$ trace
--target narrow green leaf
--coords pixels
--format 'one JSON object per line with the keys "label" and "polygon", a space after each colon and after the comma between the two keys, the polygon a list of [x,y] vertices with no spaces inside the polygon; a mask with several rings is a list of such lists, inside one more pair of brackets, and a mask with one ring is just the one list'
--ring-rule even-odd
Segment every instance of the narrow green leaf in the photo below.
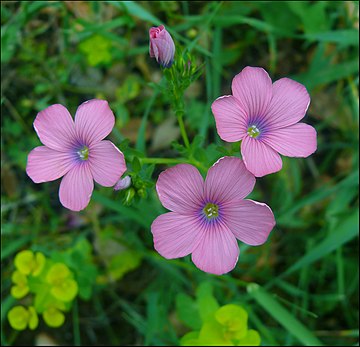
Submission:
{"label": "narrow green leaf", "polygon": [[[138,131],[136,143],[136,149],[140,151],[145,153],[145,134],[148,117],[148,116],[153,105],[159,93],[159,90],[155,90],[152,96],[149,101],[145,111],[143,115],[141,123]],[[161,81],[160,84],[162,85]]]}
{"label": "narrow green leaf", "polygon": [[297,76],[291,77],[294,79],[306,85],[306,87],[310,90],[319,85],[322,85],[334,82],[358,73],[359,69],[359,62],[357,58],[356,59],[337,64],[333,64],[329,65],[317,70],[312,69],[305,74]]}
{"label": "narrow green leaf", "polygon": [[325,32],[311,33],[304,35],[305,39],[317,41],[322,42],[326,42],[337,43],[343,46],[348,46],[352,45],[357,46],[359,45],[359,34],[358,30],[354,29],[346,29],[342,30],[331,31]]}
{"label": "narrow green leaf", "polygon": [[130,14],[141,19],[145,21],[151,22],[154,25],[159,25],[163,23],[160,20],[134,1],[123,1],[122,3]]}
{"label": "narrow green leaf", "polygon": [[124,220],[131,220],[135,221],[140,225],[148,229],[152,221],[147,215],[148,214],[141,213],[134,208],[127,207],[122,205],[120,201],[116,202],[108,198],[103,196],[97,192],[94,191],[92,197],[93,200],[101,204],[105,207],[120,213],[123,216]]}
{"label": "narrow green leaf", "polygon": [[1,256],[1,260],[5,259],[11,255],[16,252],[29,241],[30,241],[32,237],[31,235],[27,235],[16,239],[17,240],[9,241],[8,239],[8,241],[2,249]]}
{"label": "narrow green leaf", "polygon": [[3,323],[6,318],[6,316],[9,310],[13,304],[17,301],[10,295],[8,295],[3,301],[2,299],[1,306],[1,322]]}
{"label": "narrow green leaf", "polygon": [[303,344],[307,346],[322,346],[321,341],[297,319],[271,295],[261,287],[255,283],[252,283],[247,286],[247,290],[250,296],[266,311],[279,323],[290,333],[295,337]]}
{"label": "narrow green leaf", "polygon": [[349,217],[341,221],[335,230],[331,233],[319,244],[313,248],[287,270],[281,277],[283,277],[303,267],[305,267],[322,258],[326,255],[330,253],[344,244],[357,236],[359,231],[359,210],[353,212]]}

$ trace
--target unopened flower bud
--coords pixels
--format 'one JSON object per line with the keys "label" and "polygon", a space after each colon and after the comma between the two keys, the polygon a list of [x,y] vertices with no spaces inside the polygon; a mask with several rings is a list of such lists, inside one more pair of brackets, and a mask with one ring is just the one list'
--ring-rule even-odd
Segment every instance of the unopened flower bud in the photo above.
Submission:
{"label": "unopened flower bud", "polygon": [[158,63],[162,65],[163,67],[167,68],[171,67],[174,59],[175,49],[174,41],[163,25],[158,26],[160,27],[154,27],[150,28],[149,32],[149,36],[150,40],[149,49],[150,57],[155,57]]}
{"label": "unopened flower bud", "polygon": [[114,189],[114,190],[118,191],[119,190],[123,190],[128,188],[131,184],[131,177],[129,176],[127,176],[121,179],[115,184]]}

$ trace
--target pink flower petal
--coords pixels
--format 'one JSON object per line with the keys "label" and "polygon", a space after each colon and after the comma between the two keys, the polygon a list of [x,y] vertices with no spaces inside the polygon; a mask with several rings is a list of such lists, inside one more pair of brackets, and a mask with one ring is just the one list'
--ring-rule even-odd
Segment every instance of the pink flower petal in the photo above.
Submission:
{"label": "pink flower petal", "polygon": [[229,142],[235,142],[240,140],[246,135],[247,129],[247,117],[236,98],[232,96],[222,96],[214,101],[211,107],[215,118],[217,131],[222,140]]}
{"label": "pink flower petal", "polygon": [[180,213],[192,213],[200,208],[203,203],[203,179],[200,173],[194,166],[187,164],[179,164],[166,170],[160,174],[156,186],[157,193],[161,202],[164,207],[172,211]]}
{"label": "pink flower petal", "polygon": [[256,67],[245,67],[240,73],[235,76],[232,82],[232,92],[234,96],[239,102],[242,108],[250,119],[264,115],[270,102],[272,94],[272,82],[268,74],[264,69]]}
{"label": "pink flower petal", "polygon": [[156,38],[158,39],[154,39],[153,44],[156,48],[155,50],[154,48],[155,56],[157,55],[156,60],[161,64],[166,67],[171,64],[174,56],[175,48],[173,42],[170,42],[164,39],[162,39]]}
{"label": "pink flower petal", "polygon": [[92,176],[87,162],[83,163],[79,163],[68,172],[64,177],[61,182],[60,186],[59,195],[60,201],[64,207],[74,211],[79,211],[87,207],[91,197],[94,185]]}
{"label": "pink flower petal", "polygon": [[197,246],[203,235],[204,231],[201,225],[201,221],[197,216],[181,215],[174,212],[170,212],[161,215],[155,219],[151,226],[151,231],[154,238],[154,246],[158,253],[168,259],[183,257],[191,253],[195,248]]}
{"label": "pink flower petal", "polygon": [[219,275],[229,272],[234,268],[237,262],[239,254],[239,248],[235,237],[225,224],[216,221],[214,224],[208,224],[204,235],[199,244],[192,253],[192,260],[197,267],[203,271],[214,274]]}
{"label": "pink flower petal", "polygon": [[149,47],[149,51],[150,57],[155,57],[158,63],[159,63],[165,67],[170,67],[173,61],[174,56],[175,52],[175,45],[171,36],[167,31],[163,25],[158,27],[154,27],[150,28],[149,33],[150,43]]}
{"label": "pink flower petal", "polygon": [[64,152],[60,152],[52,149],[45,146],[40,146],[35,148],[29,153],[27,162],[26,171],[29,177],[36,183],[41,183],[55,180],[61,177],[69,171],[75,164],[74,158],[71,154]]}
{"label": "pink flower petal", "polygon": [[158,50],[156,46],[157,45],[154,45],[150,40],[149,47],[149,54],[151,58],[154,58],[155,57],[158,62]]}
{"label": "pink flower petal", "polygon": [[115,185],[119,180],[122,175],[126,170],[126,166],[123,154],[111,141],[104,140],[90,146],[89,151],[89,158],[88,158],[90,170],[95,181],[101,185],[106,187],[110,187]]}
{"label": "pink flower petal", "polygon": [[259,177],[279,171],[282,167],[282,161],[280,155],[270,147],[266,144],[254,138],[249,137],[245,137],[241,145],[241,154],[247,169],[257,177]]}
{"label": "pink flower petal", "polygon": [[75,119],[75,126],[77,135],[83,144],[89,146],[104,139],[111,132],[113,128],[115,123],[115,119],[114,115],[109,106],[107,101],[104,100],[92,99],[81,104],[78,108],[76,112]]}
{"label": "pink flower petal", "polygon": [[316,151],[317,147],[317,134],[315,129],[311,126],[307,124],[303,123],[299,123],[284,128],[273,130],[265,135],[262,141],[268,145],[281,154],[286,156],[293,157],[306,157],[310,155]]}
{"label": "pink flower petal", "polygon": [[268,128],[275,129],[282,128],[296,123],[304,117],[310,103],[310,97],[305,87],[301,84],[288,78],[282,78],[274,83],[272,87],[272,98],[268,109],[265,116]]}
{"label": "pink flower petal", "polygon": [[236,157],[223,157],[216,162],[208,171],[205,183],[205,193],[206,201],[216,203],[227,202],[235,200],[240,200],[247,196],[253,189],[255,184],[255,176],[247,170],[242,160]]}
{"label": "pink flower petal", "polygon": [[34,122],[34,128],[37,133],[39,138],[44,145],[52,149],[64,152],[71,148],[74,142],[75,134],[75,128],[73,119],[67,109],[63,105],[55,104],[48,107],[43,111],[39,112]]}
{"label": "pink flower petal", "polygon": [[243,200],[235,204],[229,204],[224,207],[224,219],[228,227],[237,239],[249,245],[255,246],[263,244],[267,239],[269,234],[275,225],[275,219],[271,209],[265,204],[250,200]]}

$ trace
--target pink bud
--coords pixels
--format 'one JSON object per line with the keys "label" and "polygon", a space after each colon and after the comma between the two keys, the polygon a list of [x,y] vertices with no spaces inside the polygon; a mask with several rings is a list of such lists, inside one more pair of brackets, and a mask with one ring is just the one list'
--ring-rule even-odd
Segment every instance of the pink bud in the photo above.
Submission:
{"label": "pink bud", "polygon": [[131,180],[130,176],[127,176],[121,179],[115,184],[114,189],[115,190],[123,190],[128,188],[131,184]]}
{"label": "pink bud", "polygon": [[150,57],[155,57],[158,63],[167,68],[171,67],[174,58],[175,50],[175,46],[172,38],[163,25],[157,27],[150,28],[149,32],[150,42],[149,49]]}

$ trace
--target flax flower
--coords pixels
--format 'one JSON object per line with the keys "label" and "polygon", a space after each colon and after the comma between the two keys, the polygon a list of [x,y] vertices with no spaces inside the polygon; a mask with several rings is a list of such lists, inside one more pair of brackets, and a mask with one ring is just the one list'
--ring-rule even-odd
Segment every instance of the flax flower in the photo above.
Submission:
{"label": "flax flower", "polygon": [[215,117],[216,125],[219,136],[226,142],[236,142],[242,140],[241,147],[242,158],[248,170],[258,177],[279,171],[282,167],[282,161],[279,153],[285,156],[294,157],[306,157],[315,152],[317,147],[316,132],[314,128],[306,123],[297,123],[304,117],[310,103],[310,97],[305,87],[301,84],[288,78],[282,78],[273,83],[265,70],[257,67],[246,67],[239,74],[235,76],[232,82],[232,95],[221,96],[212,103],[212,111]]}
{"label": "flax flower", "polygon": [[219,275],[231,271],[236,265],[239,254],[237,239],[249,245],[260,245],[264,243],[275,224],[274,216],[271,210],[266,204],[244,199],[253,189],[255,182],[255,178],[246,168],[242,160],[235,157],[223,157],[209,169],[205,182],[199,172],[194,166],[187,164],[180,164],[170,168],[161,173],[157,182],[156,187],[159,198],[164,207],[172,211],[156,217],[151,227],[154,240],[154,247],[162,256],[168,259],[183,257],[192,253],[192,259],[196,266],[203,271]]}
{"label": "flax flower", "polygon": [[171,67],[174,58],[175,50],[175,45],[171,36],[167,31],[163,25],[158,26],[160,27],[154,27],[150,28],[149,33],[149,37],[150,41],[149,46],[149,53],[151,58],[155,57],[157,62],[163,66],[163,67],[167,68]]}
{"label": "flax flower", "polygon": [[44,146],[37,147],[30,152],[27,163],[26,171],[30,178],[36,183],[52,181],[64,176],[60,184],[59,197],[63,206],[74,211],[82,210],[88,205],[94,186],[93,180],[102,186],[109,187],[115,185],[125,171],[126,167],[124,156],[112,142],[103,139],[112,131],[115,121],[114,115],[106,101],[94,99],[82,103],[78,108],[75,115],[75,122],[65,107],[59,104],[52,105],[39,113],[34,122],[34,128]]}

